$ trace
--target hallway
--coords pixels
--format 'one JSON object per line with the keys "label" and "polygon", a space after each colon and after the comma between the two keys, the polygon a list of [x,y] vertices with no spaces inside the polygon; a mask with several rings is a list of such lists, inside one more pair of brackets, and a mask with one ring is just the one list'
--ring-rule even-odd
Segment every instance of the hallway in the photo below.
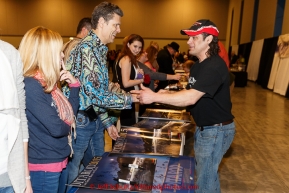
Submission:
{"label": "hallway", "polygon": [[231,147],[225,156],[220,166],[220,174],[221,188],[223,193],[258,193],[288,193],[289,191],[289,128],[289,99],[262,88],[258,85],[249,81],[247,87],[241,88],[235,87],[232,94],[233,112],[235,119],[237,133]]}

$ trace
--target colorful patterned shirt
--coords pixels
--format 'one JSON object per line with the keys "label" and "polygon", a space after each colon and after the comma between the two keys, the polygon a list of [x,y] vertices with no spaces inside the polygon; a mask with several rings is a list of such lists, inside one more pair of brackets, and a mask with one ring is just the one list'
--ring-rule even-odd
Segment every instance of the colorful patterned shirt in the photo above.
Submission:
{"label": "colorful patterned shirt", "polygon": [[[85,110],[88,106],[93,105],[95,112],[98,113],[104,127],[108,128],[115,122],[108,116],[107,109],[127,109],[131,108],[132,101],[132,97],[130,93],[120,92],[113,92],[109,90],[109,83],[108,70],[106,64],[107,57],[106,57],[108,49],[101,41],[93,31],[91,30],[87,36],[72,50],[68,59],[66,63],[66,68],[77,78],[78,78],[81,84],[79,96],[80,98],[80,106],[79,110]],[[69,88],[64,86],[63,91],[67,97],[69,93]]]}

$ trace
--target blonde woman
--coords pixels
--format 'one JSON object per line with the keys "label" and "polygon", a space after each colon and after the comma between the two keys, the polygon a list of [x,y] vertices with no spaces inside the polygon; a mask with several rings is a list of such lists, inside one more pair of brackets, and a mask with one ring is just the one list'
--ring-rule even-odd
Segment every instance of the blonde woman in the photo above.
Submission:
{"label": "blonde woman", "polygon": [[[78,94],[80,84],[69,72],[65,70],[62,59],[64,55],[61,51],[63,43],[60,35],[46,28],[40,26],[31,29],[25,34],[20,44],[19,50],[23,65],[23,70],[26,95],[26,111],[28,122],[28,128],[30,137],[28,151],[28,160],[33,191],[41,193],[56,193],[58,190],[60,176],[62,171],[66,166],[68,157],[71,153],[71,149],[68,138],[72,128],[75,126],[74,117],[78,108],[79,100]],[[71,89],[70,95],[68,100],[57,87],[57,81],[65,81],[70,85]]]}

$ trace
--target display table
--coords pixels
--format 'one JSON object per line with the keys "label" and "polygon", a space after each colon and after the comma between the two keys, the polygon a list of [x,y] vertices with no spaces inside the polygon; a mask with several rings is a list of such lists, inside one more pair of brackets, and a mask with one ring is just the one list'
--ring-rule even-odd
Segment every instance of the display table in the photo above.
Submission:
{"label": "display table", "polygon": [[68,193],[81,193],[104,192],[102,193],[122,192],[126,191],[129,192],[174,193],[194,193],[198,187],[194,185],[195,181],[194,167],[195,163],[194,157],[190,156],[183,156],[186,139],[192,133],[195,126],[189,113],[183,110],[171,109],[149,109],[148,107],[142,116],[142,120],[131,127],[122,127],[120,130],[120,137],[118,137],[111,152],[106,153],[100,157],[94,157],[87,167],[83,170],[71,184],[72,187]]}
{"label": "display table", "polygon": [[231,71],[231,74],[232,72],[235,76],[235,87],[245,87],[247,85],[247,81],[248,73],[244,71]]}

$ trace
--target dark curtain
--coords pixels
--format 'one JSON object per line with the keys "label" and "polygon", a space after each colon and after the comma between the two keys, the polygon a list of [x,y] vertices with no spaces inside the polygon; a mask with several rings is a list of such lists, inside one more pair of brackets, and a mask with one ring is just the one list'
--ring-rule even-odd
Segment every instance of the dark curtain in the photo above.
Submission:
{"label": "dark curtain", "polygon": [[238,56],[241,54],[245,59],[246,68],[247,70],[247,66],[251,51],[252,43],[253,42],[248,42],[250,43],[240,44],[239,47],[238,52]]}
{"label": "dark curtain", "polygon": [[267,87],[270,76],[271,69],[274,57],[275,51],[277,47],[278,37],[274,37],[270,38],[264,39],[263,47],[261,55],[259,68],[258,77],[256,81],[256,82],[264,88],[267,89]]}

